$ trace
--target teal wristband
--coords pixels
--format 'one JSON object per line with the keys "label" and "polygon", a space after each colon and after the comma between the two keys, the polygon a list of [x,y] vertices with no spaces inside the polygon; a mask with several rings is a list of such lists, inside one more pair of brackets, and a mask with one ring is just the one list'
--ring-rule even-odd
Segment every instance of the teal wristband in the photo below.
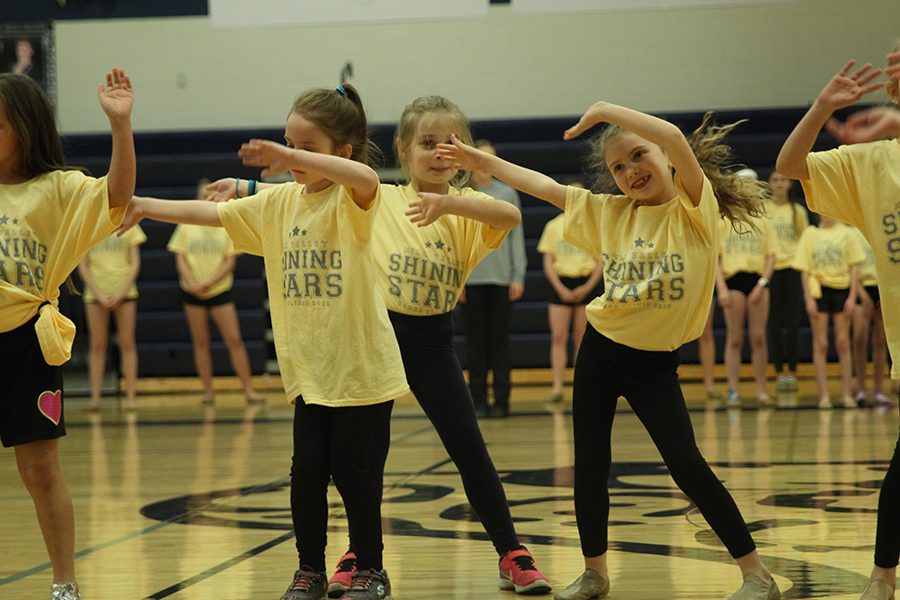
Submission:
{"label": "teal wristband", "polygon": [[253,179],[249,179],[251,180],[248,180],[248,195],[251,196],[256,194],[257,185],[257,181]]}

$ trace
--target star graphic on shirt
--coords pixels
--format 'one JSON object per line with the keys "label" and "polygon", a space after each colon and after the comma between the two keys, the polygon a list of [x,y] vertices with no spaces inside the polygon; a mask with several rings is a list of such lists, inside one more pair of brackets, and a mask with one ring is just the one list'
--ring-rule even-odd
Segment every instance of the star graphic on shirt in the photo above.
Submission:
{"label": "star graphic on shirt", "polygon": [[432,246],[431,242],[430,241],[426,241],[425,244],[426,248],[431,248]]}
{"label": "star graphic on shirt", "polygon": [[19,224],[19,220],[16,218],[14,218],[12,222],[14,226]]}
{"label": "star graphic on shirt", "polygon": [[6,225],[9,219],[8,216],[4,214],[1,218],[0,216],[0,224],[5,225]]}
{"label": "star graphic on shirt", "polygon": [[306,236],[308,232],[308,230],[304,229],[303,228],[300,232],[302,236]]}
{"label": "star graphic on shirt", "polygon": [[435,242],[435,248],[439,249],[437,250],[441,250],[443,249],[445,245],[444,242],[439,240],[440,241]]}
{"label": "star graphic on shirt", "polygon": [[648,244],[648,248],[652,249],[653,247],[654,249],[655,244],[651,242],[649,243]]}
{"label": "star graphic on shirt", "polygon": [[300,229],[300,228],[295,226],[291,233],[291,237],[296,237],[299,235]]}
{"label": "star graphic on shirt", "polygon": [[636,247],[644,247],[644,245],[645,241],[643,239],[639,238],[635,240],[634,243]]}

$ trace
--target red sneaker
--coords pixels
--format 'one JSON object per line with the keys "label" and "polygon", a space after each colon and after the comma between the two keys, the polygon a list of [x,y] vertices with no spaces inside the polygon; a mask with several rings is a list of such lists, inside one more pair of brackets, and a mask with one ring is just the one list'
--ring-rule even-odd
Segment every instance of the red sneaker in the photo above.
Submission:
{"label": "red sneaker", "polygon": [[534,557],[523,545],[520,548],[509,552],[500,558],[499,565],[499,588],[505,590],[513,590],[518,594],[533,595],[547,594],[553,589],[546,577],[544,577],[534,564]]}
{"label": "red sneaker", "polygon": [[354,552],[349,551],[340,558],[335,572],[328,581],[327,588],[327,593],[330,598],[340,598],[351,586],[353,574],[357,572],[357,558]]}

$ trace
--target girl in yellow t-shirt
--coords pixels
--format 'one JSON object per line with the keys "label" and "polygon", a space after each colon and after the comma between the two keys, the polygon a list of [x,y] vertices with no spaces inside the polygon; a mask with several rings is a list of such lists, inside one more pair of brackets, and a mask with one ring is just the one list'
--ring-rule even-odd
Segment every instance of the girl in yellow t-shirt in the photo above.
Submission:
{"label": "girl in yellow t-shirt", "polygon": [[[213,319],[227,348],[233,370],[239,376],[247,404],[262,404],[265,400],[253,389],[252,376],[248,355],[241,336],[240,324],[231,289],[237,253],[225,229],[183,224],[177,226],[166,248],[175,254],[181,292],[181,302],[191,335],[194,363],[204,389],[203,404],[214,404],[213,371],[209,317]],[[198,185],[197,197],[204,200],[208,194],[205,190],[208,180],[204,180]]]}
{"label": "girl in yellow t-shirt", "polygon": [[726,218],[720,222],[721,248],[719,258],[721,277],[717,278],[718,300],[723,309],[726,325],[725,362],[728,381],[727,404],[733,407],[740,406],[741,400],[738,392],[739,374],[744,343],[744,326],[746,320],[758,404],[770,407],[772,401],[766,390],[766,370],[768,365],[766,341],[766,326],[769,310],[769,291],[767,287],[772,275],[775,259],[774,236],[770,223],[763,217],[749,219],[749,224],[736,223]]}
{"label": "girl in yellow t-shirt", "polygon": [[0,255],[0,379],[5,387],[0,397],[0,440],[4,447],[14,447],[19,474],[33,501],[52,568],[52,599],[57,600],[80,600],[75,573],[74,541],[75,529],[72,501],[59,464],[59,438],[65,435],[62,374],[60,366],[69,359],[75,326],[58,311],[59,289],[86,253],[114,230],[134,192],[136,164],[131,124],[132,94],[131,82],[122,70],[113,68],[99,88],[99,101],[109,120],[112,132],[112,153],[108,175],[97,180],[67,166],[50,101],[35,81],[24,75],[0,74],[0,246],[7,250]]}
{"label": "girl in yellow t-shirt", "polygon": [[[785,142],[777,161],[779,171],[790,177],[800,179],[811,209],[834,217],[859,228],[872,246],[889,349],[894,362],[891,378],[900,379],[900,236],[900,218],[896,204],[900,195],[900,113],[890,108],[879,108],[852,115],[844,124],[832,118],[834,111],[851,105],[865,95],[886,85],[870,82],[881,71],[868,65],[852,72],[854,61],[850,61],[825,86],[809,110]],[[900,441],[899,440],[882,484],[878,504],[878,514],[873,571],[861,600],[891,600],[894,596],[897,566],[900,558]],[[886,87],[889,99],[900,107],[900,45],[899,40],[887,58],[889,65],[885,70],[891,78]],[[830,132],[847,145],[825,152],[811,152],[820,130],[827,124]]]}
{"label": "girl in yellow t-shirt", "polygon": [[367,123],[360,97],[351,85],[331,89],[319,88],[304,92],[295,100],[285,126],[287,146],[257,139],[244,144],[239,153],[247,166],[263,166],[262,176],[289,171],[295,180],[231,202],[181,201],[135,198],[123,228],[146,217],[170,222],[225,227],[237,250],[264,256],[276,352],[287,398],[295,405],[293,458],[291,472],[291,510],[300,565],[283,597],[321,598],[326,594],[325,553],[328,508],[327,487],[332,479],[344,501],[358,565],[349,584],[353,593],[373,593],[382,586],[390,597],[390,583],[382,561],[381,501],[384,469],[390,438],[390,416],[394,399],[408,392],[399,349],[381,297],[371,292],[377,287],[372,250],[373,225],[381,197],[378,175],[368,164],[370,143]]}
{"label": "girl in yellow t-shirt", "polygon": [[798,389],[796,373],[799,354],[800,323],[803,306],[803,298],[800,273],[791,267],[800,235],[810,225],[805,208],[790,199],[792,181],[774,169],[767,178],[772,195],[771,201],[767,202],[766,213],[776,236],[774,272],[769,283],[770,297],[770,311],[767,330],[770,359],[776,371],[776,390],[782,392],[794,392]]}
{"label": "girl in yellow t-shirt", "polygon": [[78,271],[85,285],[84,301],[90,341],[89,370],[90,391],[91,395],[90,410],[98,411],[100,407],[103,380],[105,373],[105,362],[109,336],[109,321],[111,313],[115,315],[118,344],[121,357],[121,371],[125,380],[126,399],[125,407],[135,408],[138,364],[135,336],[138,291],[135,283],[140,269],[140,246],[148,239],[140,227],[135,227],[122,236],[111,235],[91,250],[80,263]]}
{"label": "girl in yellow t-shirt", "polygon": [[[613,104],[598,101],[563,136],[570,140],[602,121],[610,124],[592,146],[590,165],[597,173],[609,175],[624,195],[597,194],[559,184],[551,178],[471,148],[454,138],[452,144],[439,144],[439,153],[457,167],[486,171],[514,187],[565,210],[564,237],[592,255],[603,257],[605,293],[587,307],[589,322],[575,368],[573,399],[575,458],[575,508],[586,572],[556,597],[562,599],[602,597],[608,593],[607,536],[609,510],[608,480],[611,462],[611,430],[618,396],[626,397],[663,456],[675,481],[697,506],[743,571],[744,583],[732,600],[780,599],[776,583],[761,560],[742,517],[733,500],[699,452],[677,375],[679,346],[700,336],[709,314],[718,252],[720,212],[736,221],[762,215],[763,186],[721,170],[729,152],[718,141],[735,126],[709,127],[707,118],[689,141],[674,124]],[[608,176],[597,187],[607,190]]]}
{"label": "girl in yellow t-shirt", "polygon": [[[858,228],[852,227],[853,232],[865,255],[865,260],[860,264],[857,278],[855,282],[857,289],[857,301],[852,318],[854,367],[857,391],[856,398],[857,405],[861,407],[871,404],[878,406],[891,406],[892,400],[883,393],[883,388],[887,358],[887,347],[881,306],[880,295],[874,263],[874,253],[872,247]],[[870,325],[871,327],[871,348],[873,368],[873,388],[871,398],[867,391],[866,376],[869,351]]]}
{"label": "girl in yellow t-shirt", "polygon": [[567,351],[570,325],[572,329],[573,361],[577,360],[577,356],[587,323],[585,306],[602,292],[602,263],[576,246],[567,242],[563,236],[563,215],[559,215],[548,222],[545,226],[537,247],[538,252],[543,253],[543,270],[551,287],[551,294],[548,305],[548,316],[551,333],[551,367],[553,379],[550,402],[562,402],[565,371],[568,364]]}
{"label": "girl in yellow t-shirt", "polygon": [[851,229],[828,216],[822,216],[818,227],[808,227],[800,238],[792,267],[800,271],[806,309],[812,329],[813,358],[819,394],[819,408],[832,408],[826,371],[829,315],[833,317],[835,347],[839,360],[842,382],[842,405],[851,408],[856,406],[852,390],[852,367],[849,332],[850,322],[856,302],[857,288],[854,282],[857,278],[858,269],[865,256]]}

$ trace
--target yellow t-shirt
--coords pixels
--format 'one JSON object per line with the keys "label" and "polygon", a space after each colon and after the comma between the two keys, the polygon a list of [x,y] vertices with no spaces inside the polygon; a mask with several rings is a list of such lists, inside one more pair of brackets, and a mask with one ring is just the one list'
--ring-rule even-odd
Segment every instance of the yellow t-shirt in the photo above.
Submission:
{"label": "yellow t-shirt", "polygon": [[0,332],[10,331],[26,323],[37,314],[42,302],[49,302],[50,309],[42,311],[36,329],[47,364],[58,365],[69,359],[75,326],[57,311],[59,288],[90,248],[108,236],[123,219],[126,208],[109,209],[106,178],[95,179],[76,171],[52,171],[17,185],[0,185]]}
{"label": "yellow t-shirt", "polygon": [[306,403],[337,407],[375,404],[397,398],[408,391],[401,355],[382,298],[375,292],[377,274],[371,250],[371,233],[380,200],[377,196],[369,210],[361,210],[353,201],[347,188],[335,184],[317,193],[303,194],[303,186],[294,182],[264,190],[253,196],[218,205],[218,214],[237,251],[263,256],[267,275],[269,302],[277,356],[286,394],[291,402],[301,395]]}
{"label": "yellow t-shirt", "polygon": [[900,380],[900,272],[900,157],[900,140],[894,140],[844,146],[831,151],[811,153],[806,159],[811,179],[801,181],[809,206],[815,211],[832,216],[860,229],[873,249],[887,339],[893,363],[892,378]]}
{"label": "yellow t-shirt", "polygon": [[802,233],[809,225],[808,213],[800,205],[790,202],[780,205],[772,201],[766,201],[766,214],[773,228],[776,242],[775,249],[775,270],[790,268],[796,251],[797,243]]}
{"label": "yellow t-shirt", "polygon": [[[90,250],[87,256],[89,270],[100,293],[108,297],[120,292],[128,278],[131,268],[130,259],[132,247],[144,243],[147,239],[145,233],[138,225],[126,231],[121,237],[112,234]],[[136,285],[133,281],[126,294],[126,299],[132,300],[138,298],[138,291]],[[92,302],[96,300],[91,289],[85,286],[84,297],[84,302]]]}
{"label": "yellow t-shirt", "polygon": [[[205,282],[215,274],[227,258],[236,254],[233,243],[226,230],[222,228],[183,224],[177,226],[166,247],[170,252],[183,255],[196,282]],[[201,299],[209,299],[230,290],[233,284],[233,273],[229,272],[204,294],[197,296]],[[187,291],[183,277],[178,277],[181,289]]]}
{"label": "yellow t-shirt", "polygon": [[[469,273],[489,252],[499,247],[508,233],[473,219],[444,214],[436,221],[425,227],[419,227],[404,214],[410,202],[418,199],[413,187],[381,184],[382,207],[378,212],[374,229],[373,250],[375,261],[381,273],[377,281],[389,311],[416,316],[425,316],[442,314],[453,310]],[[458,190],[452,187],[448,194],[482,199],[492,202],[501,202],[469,188]]]}
{"label": "yellow t-shirt", "polygon": [[700,336],[706,322],[713,294],[716,261],[719,249],[718,203],[709,180],[704,181],[700,204],[695,208],[676,174],[677,197],[659,206],[638,206],[628,196],[595,194],[580,188],[568,187],[563,233],[566,239],[604,262],[604,293],[587,306],[588,320],[596,330],[614,341],[637,349],[655,351],[671,351]]}
{"label": "yellow t-shirt", "polygon": [[862,249],[865,256],[864,260],[858,265],[858,280],[864,286],[877,286],[877,275],[875,269],[875,261],[873,249],[862,233],[857,227],[849,226],[854,233],[857,241]]}
{"label": "yellow t-shirt", "polygon": [[842,224],[838,223],[830,227],[824,228],[813,226],[806,229],[799,240],[796,254],[792,267],[798,270],[808,272],[810,277],[810,295],[814,298],[821,298],[821,286],[838,289],[849,289],[850,282],[849,266],[865,261],[864,251],[860,246],[852,229]]}
{"label": "yellow t-shirt", "polygon": [[768,219],[764,217],[749,218],[747,223],[741,222],[737,223],[736,228],[732,221],[726,217],[719,220],[720,234],[720,261],[724,277],[728,278],[739,272],[762,274],[768,257],[775,254],[776,243],[774,229]]}
{"label": "yellow t-shirt", "polygon": [[566,241],[563,236],[564,215],[562,214],[549,221],[545,226],[537,247],[538,252],[544,254],[553,254],[553,268],[560,277],[579,278],[589,276],[596,268],[597,260],[576,246]]}

